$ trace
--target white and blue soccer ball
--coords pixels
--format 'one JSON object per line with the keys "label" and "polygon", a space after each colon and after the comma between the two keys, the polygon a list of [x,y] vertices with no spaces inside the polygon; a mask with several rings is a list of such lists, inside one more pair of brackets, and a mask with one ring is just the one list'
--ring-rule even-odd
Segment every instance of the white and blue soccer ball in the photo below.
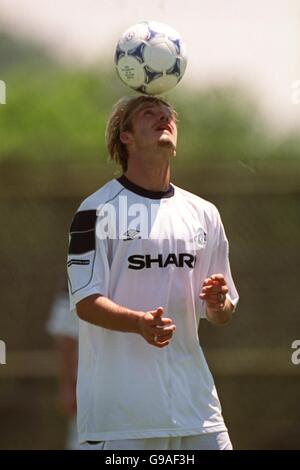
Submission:
{"label": "white and blue soccer ball", "polygon": [[176,86],[183,76],[187,63],[186,48],[179,34],[172,28],[165,24],[152,21],[147,22],[145,21],[132,26],[124,32],[118,42],[115,53],[115,61],[117,72],[121,80],[129,87],[145,94],[154,95],[164,93]]}

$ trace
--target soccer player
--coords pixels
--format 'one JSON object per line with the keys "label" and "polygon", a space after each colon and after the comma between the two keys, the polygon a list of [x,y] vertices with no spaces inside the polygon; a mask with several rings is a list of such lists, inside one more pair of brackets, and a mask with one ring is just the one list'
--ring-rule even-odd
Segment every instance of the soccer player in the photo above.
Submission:
{"label": "soccer player", "polygon": [[231,276],[228,255],[228,244],[218,211],[213,204],[170,183],[170,163],[176,152],[177,135],[176,112],[170,104],[156,97],[140,96],[121,99],[114,107],[107,126],[107,144],[110,157],[121,165],[123,173],[120,178],[111,180],[81,204],[71,225],[68,264],[69,287],[71,307],[79,316],[79,365],[77,389],[79,439],[88,448],[111,450],[131,449],[232,449],[231,444],[223,418],[216,389],[198,340],[198,326],[201,316],[216,325],[225,325],[231,318],[239,298]]}

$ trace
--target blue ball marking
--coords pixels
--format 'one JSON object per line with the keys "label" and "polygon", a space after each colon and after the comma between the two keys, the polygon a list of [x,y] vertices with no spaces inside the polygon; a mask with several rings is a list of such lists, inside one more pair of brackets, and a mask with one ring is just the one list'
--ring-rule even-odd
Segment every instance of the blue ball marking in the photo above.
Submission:
{"label": "blue ball marking", "polygon": [[155,37],[160,35],[161,34],[153,30],[149,27],[149,26],[148,24],[149,33],[147,39],[148,40],[150,40],[154,38]]}
{"label": "blue ball marking", "polygon": [[152,69],[148,66],[146,65],[144,68],[146,77],[145,82],[147,84],[148,84],[154,80],[163,76],[163,73],[161,72],[156,71]]}
{"label": "blue ball marking", "polygon": [[121,58],[125,56],[125,52],[118,46],[120,45],[118,45],[115,52],[115,56],[114,61],[115,59],[115,64],[119,64],[118,63],[120,59]]}
{"label": "blue ball marking", "polygon": [[128,52],[128,56],[131,56],[135,58],[142,64],[144,61],[144,57],[143,52],[146,45],[143,41],[140,45],[133,49]]}
{"label": "blue ball marking", "polygon": [[145,85],[143,85],[137,88],[135,88],[135,90],[145,94],[148,94],[146,93],[146,89]]}
{"label": "blue ball marking", "polygon": [[176,39],[172,38],[169,37],[168,39],[173,43],[176,49],[176,52],[179,56],[181,53],[181,41],[180,39]]}
{"label": "blue ball marking", "polygon": [[166,71],[166,75],[173,75],[177,76],[180,81],[181,76],[180,63],[180,59],[176,59],[175,63],[171,68]]}

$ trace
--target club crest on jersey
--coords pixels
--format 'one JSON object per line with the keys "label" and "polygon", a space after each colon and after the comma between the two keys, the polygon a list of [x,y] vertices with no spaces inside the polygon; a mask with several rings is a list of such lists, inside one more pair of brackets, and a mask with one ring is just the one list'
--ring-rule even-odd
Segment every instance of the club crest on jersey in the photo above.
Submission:
{"label": "club crest on jersey", "polygon": [[203,228],[200,227],[197,231],[196,236],[195,234],[194,240],[197,244],[199,246],[203,248],[206,246],[207,242],[207,235]]}
{"label": "club crest on jersey", "polygon": [[125,241],[136,239],[141,239],[140,230],[136,229],[138,230],[133,229],[129,229],[123,234],[121,238]]}

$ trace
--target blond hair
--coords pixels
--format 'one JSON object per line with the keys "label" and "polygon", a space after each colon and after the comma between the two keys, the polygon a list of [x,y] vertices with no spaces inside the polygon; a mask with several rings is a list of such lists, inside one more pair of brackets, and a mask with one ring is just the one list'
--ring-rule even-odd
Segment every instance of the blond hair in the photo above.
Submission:
{"label": "blond hair", "polygon": [[120,164],[124,173],[127,169],[128,154],[126,145],[121,142],[120,135],[122,131],[132,131],[132,118],[135,110],[141,105],[145,103],[158,104],[166,106],[169,108],[175,121],[177,120],[177,114],[174,108],[167,102],[161,98],[153,96],[142,95],[140,96],[129,96],[121,98],[113,107],[107,124],[105,137],[106,139],[106,143],[110,159]]}

